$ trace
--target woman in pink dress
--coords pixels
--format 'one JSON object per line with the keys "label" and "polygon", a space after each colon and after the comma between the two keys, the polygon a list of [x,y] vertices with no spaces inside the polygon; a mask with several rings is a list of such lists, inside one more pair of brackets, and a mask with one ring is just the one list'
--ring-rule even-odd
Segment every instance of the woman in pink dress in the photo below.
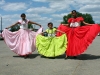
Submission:
{"label": "woman in pink dress", "polygon": [[[66,55],[65,59],[71,57],[77,58],[75,57],[81,54],[86,50],[90,43],[92,43],[93,39],[96,37],[99,31],[99,25],[97,24],[90,24],[83,21],[85,20],[81,17],[77,17],[77,13],[75,9],[74,11],[73,9],[72,14],[73,17],[68,20],[68,24],[62,24],[57,28],[60,30],[65,32],[68,37],[68,45],[66,51]],[[57,31],[57,36],[61,36],[62,34],[58,32]],[[81,26],[81,23],[84,23],[85,25],[86,26]]]}
{"label": "woman in pink dress", "polygon": [[[35,42],[36,35],[41,33],[42,32],[42,28],[40,24],[33,22],[27,19],[26,20],[26,16],[23,12],[23,14],[21,14],[21,20],[20,20],[14,24],[10,26],[5,29],[4,30],[2,34],[3,37],[5,42],[10,49],[17,54],[21,56],[25,56],[23,57],[27,58],[29,54],[33,54],[31,53],[36,49]],[[28,29],[28,24],[30,24],[28,23],[37,25],[41,27],[37,32],[32,31]],[[18,31],[12,32],[8,30],[7,29],[17,25],[19,24],[20,25],[20,29]]]}

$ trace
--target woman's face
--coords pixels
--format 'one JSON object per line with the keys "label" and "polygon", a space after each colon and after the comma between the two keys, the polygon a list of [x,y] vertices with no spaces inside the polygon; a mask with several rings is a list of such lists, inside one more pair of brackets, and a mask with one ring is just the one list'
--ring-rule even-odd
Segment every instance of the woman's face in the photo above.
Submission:
{"label": "woman's face", "polygon": [[74,10],[72,13],[73,17],[76,17],[76,12]]}
{"label": "woman's face", "polygon": [[26,16],[21,16],[22,19],[25,20]]}
{"label": "woman's face", "polygon": [[51,28],[54,26],[51,24],[49,24],[48,27]]}

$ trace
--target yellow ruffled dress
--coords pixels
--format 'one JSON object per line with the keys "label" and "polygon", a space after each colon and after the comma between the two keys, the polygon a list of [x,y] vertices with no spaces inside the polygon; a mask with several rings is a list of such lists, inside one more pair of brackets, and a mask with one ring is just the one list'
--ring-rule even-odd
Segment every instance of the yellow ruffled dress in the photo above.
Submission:
{"label": "yellow ruffled dress", "polygon": [[40,54],[47,57],[54,57],[64,54],[66,50],[67,46],[67,41],[66,37],[67,39],[66,34],[61,35],[63,36],[55,37],[46,37],[41,35],[37,35],[36,40],[36,46],[39,54]]}

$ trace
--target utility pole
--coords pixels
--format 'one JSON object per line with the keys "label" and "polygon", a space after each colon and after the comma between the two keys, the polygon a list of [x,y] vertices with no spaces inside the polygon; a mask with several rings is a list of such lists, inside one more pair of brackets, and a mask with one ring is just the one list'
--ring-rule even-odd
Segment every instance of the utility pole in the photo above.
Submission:
{"label": "utility pole", "polygon": [[1,18],[1,34],[2,32],[2,16]]}

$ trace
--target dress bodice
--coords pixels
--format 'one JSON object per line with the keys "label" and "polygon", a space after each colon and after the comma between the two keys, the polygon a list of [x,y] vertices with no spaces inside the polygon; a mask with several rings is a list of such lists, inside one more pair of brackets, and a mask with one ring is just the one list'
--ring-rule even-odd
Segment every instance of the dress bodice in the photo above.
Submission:
{"label": "dress bodice", "polygon": [[72,23],[70,23],[70,27],[79,27],[80,25],[80,23],[76,22]]}
{"label": "dress bodice", "polygon": [[26,20],[21,20],[17,21],[20,23],[20,29],[28,29],[28,24],[29,20],[25,19]]}
{"label": "dress bodice", "polygon": [[79,27],[81,22],[82,20],[83,22],[83,18],[82,17],[79,17],[75,18],[70,18],[68,21],[69,24],[70,22],[70,27]]}
{"label": "dress bodice", "polygon": [[48,37],[55,36],[55,34],[56,28],[52,28],[54,29],[47,29],[46,32],[48,33]]}

